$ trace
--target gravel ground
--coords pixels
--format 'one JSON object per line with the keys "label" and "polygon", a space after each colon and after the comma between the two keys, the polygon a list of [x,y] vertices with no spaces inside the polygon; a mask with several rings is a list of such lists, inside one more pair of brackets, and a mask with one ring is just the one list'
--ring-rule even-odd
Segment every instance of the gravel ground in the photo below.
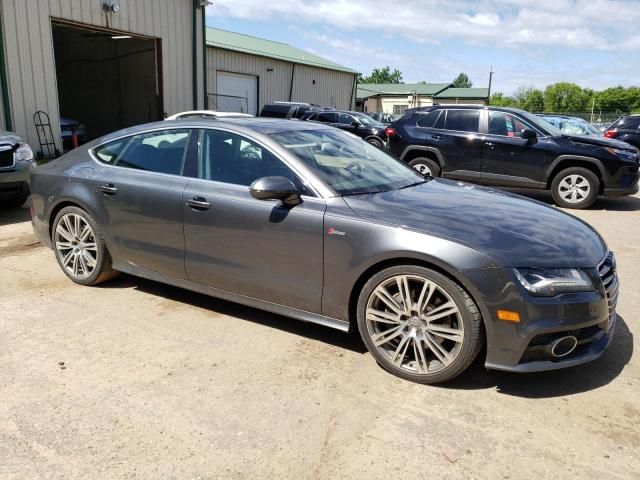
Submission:
{"label": "gravel ground", "polygon": [[380,369],[356,337],[125,275],[98,288],[74,286],[60,271],[51,251],[35,243],[26,210],[0,210],[0,479],[61,478],[173,478],[180,479],[249,478],[371,479],[408,478],[485,478],[490,479],[561,478],[640,479],[640,364],[634,359],[634,334],[640,327],[640,196],[623,199],[598,202],[591,210],[574,213],[597,228],[617,254],[622,287],[617,334],[609,350],[597,362],[563,371],[524,375],[486,371],[480,362],[447,386],[426,387],[399,380]]}

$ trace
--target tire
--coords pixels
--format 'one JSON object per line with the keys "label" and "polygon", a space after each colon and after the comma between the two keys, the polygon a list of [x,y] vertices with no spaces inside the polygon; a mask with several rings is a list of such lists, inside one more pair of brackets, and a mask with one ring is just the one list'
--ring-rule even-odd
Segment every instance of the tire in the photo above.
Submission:
{"label": "tire", "polygon": [[368,138],[366,141],[377,148],[382,149],[384,148],[384,146],[383,142],[379,139],[375,137],[370,137],[372,138]]}
{"label": "tire", "polygon": [[[479,308],[462,288],[444,275],[424,267],[406,265],[390,267],[374,275],[364,286],[359,296],[357,308],[357,321],[360,334],[370,353],[384,369],[401,378],[423,384],[433,384],[451,380],[462,372],[474,361],[484,344],[484,332]],[[405,294],[400,294],[400,286],[411,296],[411,302],[404,302]],[[411,303],[410,314],[404,307],[405,303]],[[423,303],[422,313],[418,314],[418,303]]]}
{"label": "tire", "polygon": [[59,266],[68,277],[74,282],[81,285],[95,285],[106,281],[116,276],[118,272],[112,269],[112,259],[107,249],[100,229],[93,217],[80,208],[70,206],[62,209],[55,217],[52,230],[52,244]]}
{"label": "tire", "polygon": [[419,157],[410,161],[408,164],[410,166],[416,170],[424,176],[439,177],[441,173],[440,166],[433,160],[429,158],[423,157]]}
{"label": "tire", "polygon": [[551,186],[551,191],[555,204],[561,207],[576,209],[583,209],[592,205],[596,200],[598,196],[600,187],[600,181],[596,174],[586,168],[578,167],[571,167],[559,172],[553,179]]}

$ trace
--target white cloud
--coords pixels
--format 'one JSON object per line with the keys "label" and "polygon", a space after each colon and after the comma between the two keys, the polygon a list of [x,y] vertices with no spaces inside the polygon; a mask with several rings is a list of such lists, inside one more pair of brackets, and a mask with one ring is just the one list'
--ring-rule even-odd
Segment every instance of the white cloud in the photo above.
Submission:
{"label": "white cloud", "polygon": [[456,2],[444,0],[405,0],[401,3],[383,0],[262,0],[217,0],[207,13],[213,16],[226,16],[249,20],[282,20],[327,24],[344,30],[375,29],[387,34],[393,34],[420,42],[440,43],[452,38],[465,40],[473,43],[489,41],[512,47],[539,45],[604,49],[616,48],[625,44],[628,37],[634,34],[640,21],[640,11],[636,2],[604,0],[539,0],[533,5],[518,0],[476,1],[465,0]]}

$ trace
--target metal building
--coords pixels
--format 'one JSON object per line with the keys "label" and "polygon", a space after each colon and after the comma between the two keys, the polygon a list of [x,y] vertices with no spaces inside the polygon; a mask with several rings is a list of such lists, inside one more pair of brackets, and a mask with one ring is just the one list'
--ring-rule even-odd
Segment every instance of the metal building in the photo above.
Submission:
{"label": "metal building", "polygon": [[289,101],[306,102],[339,109],[353,109],[355,102],[355,91],[357,72],[318,56],[283,43],[271,41],[251,36],[211,28],[207,28],[206,40],[207,44],[207,87],[209,108],[218,110],[237,111],[253,114],[259,113],[263,105],[275,101]]}
{"label": "metal building", "polygon": [[87,126],[83,134],[90,138],[127,126],[160,119],[167,113],[203,107],[205,94],[204,57],[204,0],[0,0],[0,129],[13,130],[27,140],[36,151],[47,154],[40,146],[33,115],[40,110],[48,115],[55,150],[62,151],[67,126],[81,123]]}

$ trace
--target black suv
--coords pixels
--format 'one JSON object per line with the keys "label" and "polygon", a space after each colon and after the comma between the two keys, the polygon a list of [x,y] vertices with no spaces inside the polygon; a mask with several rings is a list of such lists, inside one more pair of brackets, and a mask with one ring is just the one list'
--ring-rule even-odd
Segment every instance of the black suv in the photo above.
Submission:
{"label": "black suv", "polygon": [[633,115],[621,116],[612,124],[608,127],[604,135],[605,137],[618,139],[628,143],[640,149],[640,114],[638,115]]}
{"label": "black suv", "polygon": [[327,111],[304,115],[300,120],[315,121],[325,123],[349,132],[365,140],[371,144],[381,149],[387,149],[387,139],[385,131],[385,125],[365,114],[360,112],[346,111]]}
{"label": "black suv", "polygon": [[260,113],[260,117],[264,117],[288,119],[299,119],[308,112],[314,112],[328,110],[328,108],[309,104],[310,103],[288,102],[276,102],[269,104],[265,104]]}
{"label": "black suv", "polygon": [[610,197],[634,194],[638,191],[639,169],[639,150],[625,142],[604,138],[567,135],[539,117],[519,109],[473,106],[434,106],[417,109],[386,128],[391,153],[424,174],[481,183],[486,185],[550,190],[557,205],[569,208],[585,208],[591,205],[599,195]]}

